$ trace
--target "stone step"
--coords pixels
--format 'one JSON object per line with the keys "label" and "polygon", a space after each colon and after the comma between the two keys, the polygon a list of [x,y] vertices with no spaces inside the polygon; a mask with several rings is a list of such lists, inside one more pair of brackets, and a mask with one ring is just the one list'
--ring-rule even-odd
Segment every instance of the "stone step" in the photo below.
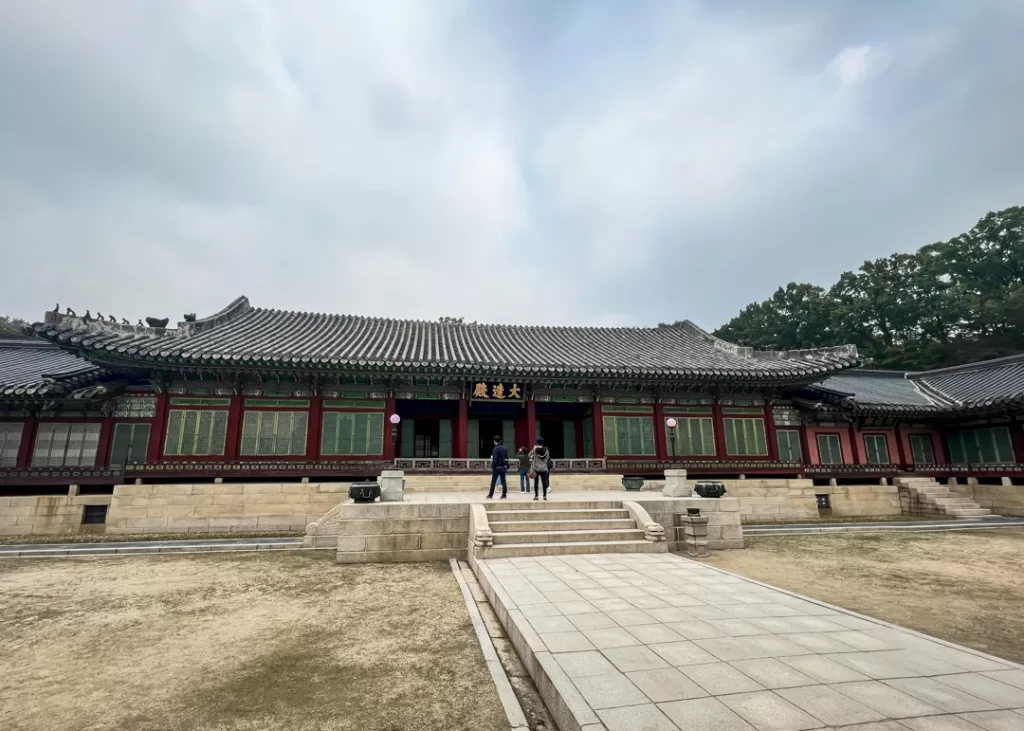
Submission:
{"label": "stone step", "polygon": [[635,528],[627,529],[576,531],[550,531],[493,533],[493,545],[514,545],[526,543],[543,543],[547,544],[562,543],[567,543],[621,541],[638,541],[644,539],[644,531]]}
{"label": "stone step", "polygon": [[511,501],[507,500],[503,502],[496,499],[494,501],[485,503],[487,512],[498,511],[543,510],[554,509],[568,510],[577,509],[622,509],[621,501],[596,501],[560,500],[550,495],[547,501],[542,500],[534,501],[530,498],[518,497]]}
{"label": "stone step", "polygon": [[640,541],[612,541],[565,543],[531,543],[493,546],[486,549],[485,558],[506,558],[551,555],[613,553],[662,553],[667,550],[665,542]]}
{"label": "stone step", "polygon": [[958,519],[963,518],[979,517],[989,515],[991,514],[991,510],[982,508],[974,508],[970,509],[956,509],[949,512]]}
{"label": "stone step", "polygon": [[535,521],[562,521],[585,520],[618,520],[629,519],[629,512],[624,509],[554,509],[550,510],[501,511],[495,512],[487,511],[488,521],[512,521],[516,522]]}
{"label": "stone step", "polygon": [[[543,520],[509,521],[501,520],[489,521],[489,527],[493,533],[525,531],[574,531],[628,529],[635,527],[634,520],[627,519],[560,520]],[[503,515],[495,514],[495,517],[503,518]]]}

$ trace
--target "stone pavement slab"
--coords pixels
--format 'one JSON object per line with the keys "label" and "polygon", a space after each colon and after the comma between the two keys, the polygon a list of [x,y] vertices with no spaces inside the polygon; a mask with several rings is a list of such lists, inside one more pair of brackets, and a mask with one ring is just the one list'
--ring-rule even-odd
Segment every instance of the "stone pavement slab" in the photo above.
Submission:
{"label": "stone pavement slab", "polygon": [[1001,731],[1024,728],[1024,667],[761,584],[673,554],[604,554],[493,559],[473,563],[479,582],[560,725],[590,731],[818,731]]}

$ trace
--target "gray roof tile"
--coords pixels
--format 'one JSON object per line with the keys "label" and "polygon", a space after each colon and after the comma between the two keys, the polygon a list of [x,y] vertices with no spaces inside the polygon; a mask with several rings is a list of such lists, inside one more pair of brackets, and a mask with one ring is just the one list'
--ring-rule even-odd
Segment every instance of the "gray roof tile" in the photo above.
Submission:
{"label": "gray roof tile", "polygon": [[86,382],[102,374],[102,369],[92,364],[49,344],[35,340],[6,339],[0,341],[0,396],[32,397],[65,394],[66,386]]}
{"label": "gray roof tile", "polygon": [[472,374],[496,373],[506,377],[539,376],[635,377],[660,380],[691,379],[789,382],[814,379],[858,364],[854,346],[794,352],[759,352],[720,341],[687,321],[680,326],[649,328],[541,327],[446,323],[293,312],[252,307],[243,296],[217,314],[200,321],[179,323],[176,329],[159,329],[128,326],[51,313],[33,328],[41,336],[63,346],[82,349],[95,361],[123,360],[221,366],[273,366],[312,369],[431,371]]}
{"label": "gray roof tile", "polygon": [[820,385],[833,405],[848,406],[861,411],[933,413],[951,413],[1020,404],[1024,405],[1024,354],[982,362],[923,372],[910,372],[863,370],[851,370],[825,379]]}

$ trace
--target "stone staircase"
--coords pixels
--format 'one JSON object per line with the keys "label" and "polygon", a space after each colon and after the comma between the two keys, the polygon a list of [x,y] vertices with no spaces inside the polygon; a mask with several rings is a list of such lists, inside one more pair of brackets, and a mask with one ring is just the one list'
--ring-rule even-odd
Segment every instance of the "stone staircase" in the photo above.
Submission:
{"label": "stone staircase", "polygon": [[539,502],[497,502],[485,504],[486,514],[494,544],[486,549],[486,558],[596,553],[665,552],[668,546],[664,540],[655,541],[645,538],[645,530],[620,502],[594,502],[543,501]]}
{"label": "stone staircase", "polygon": [[981,507],[971,499],[951,492],[948,486],[940,484],[932,478],[897,478],[893,481],[899,490],[901,502],[905,511],[911,514],[933,517],[949,517],[965,520],[979,520],[992,515],[991,510]]}

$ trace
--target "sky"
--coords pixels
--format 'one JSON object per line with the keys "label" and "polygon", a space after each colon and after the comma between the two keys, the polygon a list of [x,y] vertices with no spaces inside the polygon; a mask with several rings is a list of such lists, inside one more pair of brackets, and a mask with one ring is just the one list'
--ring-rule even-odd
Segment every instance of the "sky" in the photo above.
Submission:
{"label": "sky", "polygon": [[56,304],[130,319],[213,314],[244,293],[256,307],[420,319],[457,316],[480,322],[633,326],[689,319],[710,331],[791,280],[827,286],[865,260],[907,251],[964,232],[986,212],[1024,203],[1024,0],[630,0],[363,0],[166,0],[6,0],[0,3],[0,313],[35,321]]}

